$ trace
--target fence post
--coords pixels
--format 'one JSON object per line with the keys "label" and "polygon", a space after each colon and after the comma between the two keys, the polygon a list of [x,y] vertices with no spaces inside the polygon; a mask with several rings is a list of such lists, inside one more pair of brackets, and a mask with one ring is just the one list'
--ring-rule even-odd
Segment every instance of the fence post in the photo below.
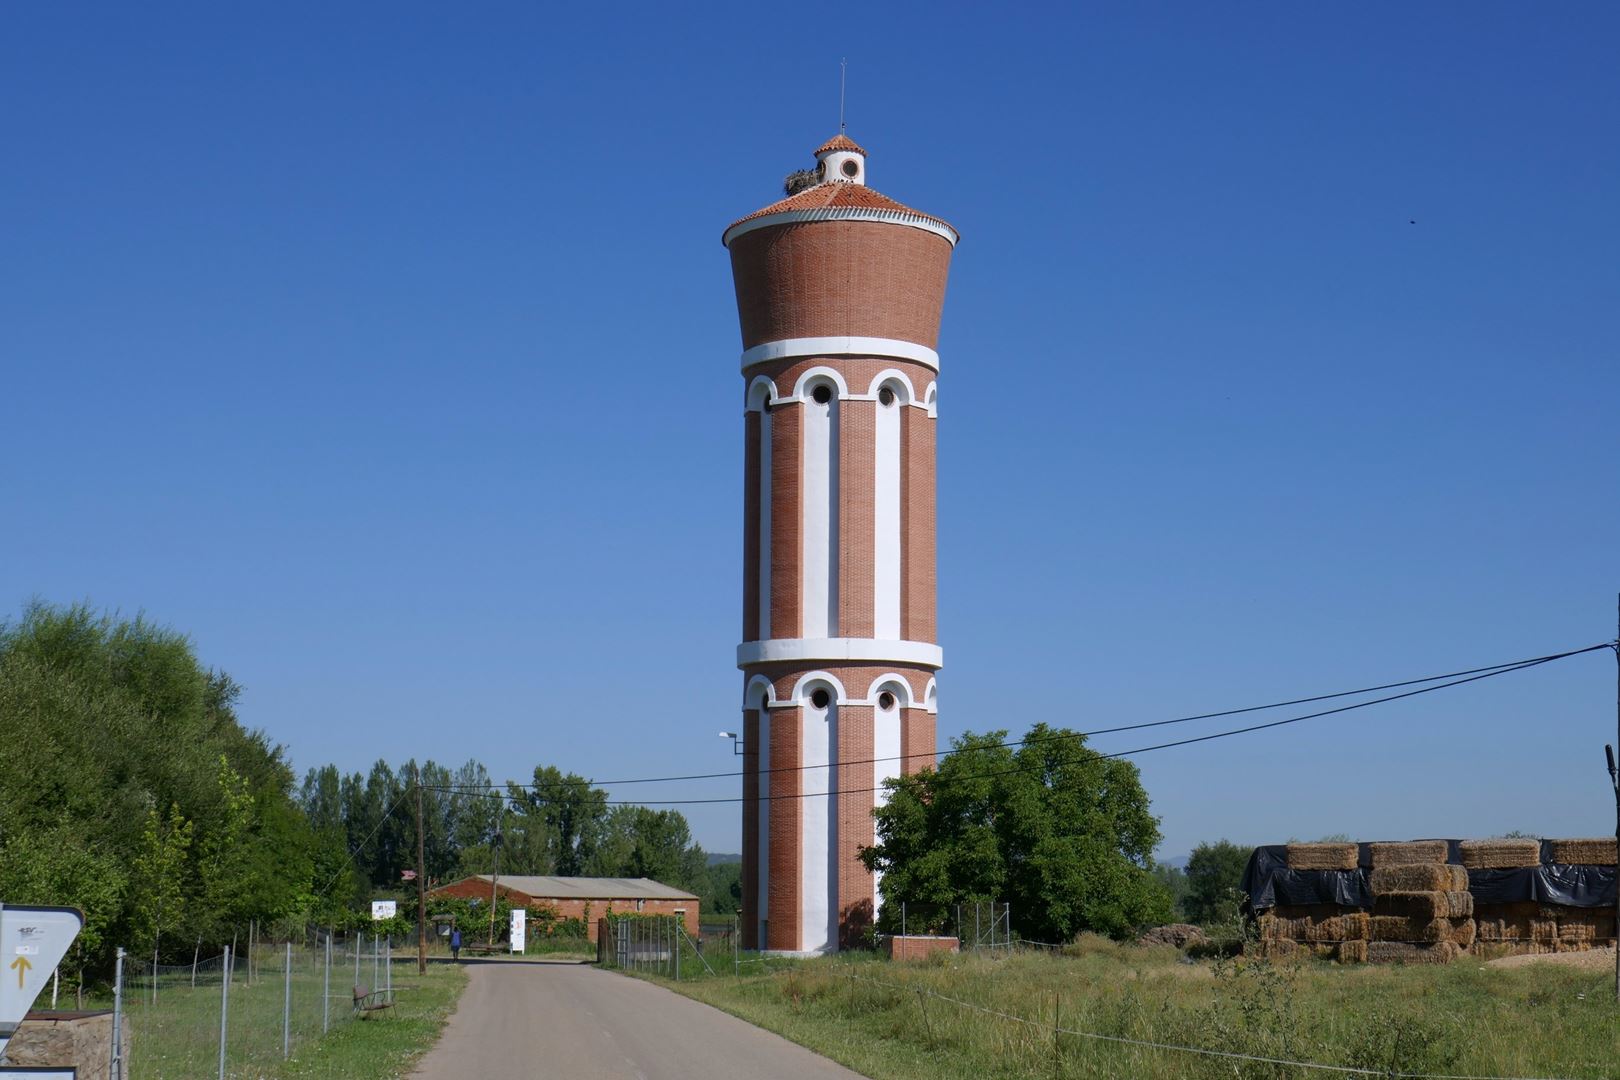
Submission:
{"label": "fence post", "polygon": [[200,949],[200,936],[194,948],[194,957],[191,975],[191,988],[195,989],[196,981],[196,974]]}
{"label": "fence post", "polygon": [[290,941],[285,944],[284,977],[283,1051],[284,1060],[290,1056],[290,1015],[292,960],[292,945]]}
{"label": "fence post", "polygon": [[682,932],[683,928],[677,923],[672,922],[672,928],[675,932],[674,937],[674,977],[677,984],[680,980],[680,947],[681,941],[684,936]]}
{"label": "fence post", "polygon": [[323,977],[323,1036],[329,1029],[330,987],[330,979],[332,955],[332,939],[329,931],[326,936],[325,947],[325,961]]}
{"label": "fence post", "polygon": [[380,989],[379,979],[380,937],[375,932],[373,935],[373,978],[371,981],[371,989],[376,990]]}
{"label": "fence post", "polygon": [[1060,1020],[1060,1007],[1061,1001],[1060,992],[1054,990],[1054,1028],[1053,1073],[1054,1077],[1061,1077]]}
{"label": "fence post", "polygon": [[739,939],[740,927],[740,916],[734,915],[734,923],[732,935],[732,939],[734,958],[734,977],[740,977],[740,943]]}
{"label": "fence post", "polygon": [[351,931],[350,936],[350,944],[355,956],[355,965],[354,984],[357,988],[360,984],[361,970],[361,950],[363,942],[363,934]]}
{"label": "fence post", "polygon": [[391,992],[392,986],[391,933],[385,938],[384,965],[384,972],[385,988]]}
{"label": "fence post", "polygon": [[122,1068],[122,1042],[121,1035],[123,966],[126,953],[120,946],[116,952],[115,968],[113,1028],[111,1039],[111,1059],[109,1071],[112,1080],[121,1080]]}
{"label": "fence post", "polygon": [[228,995],[233,969],[233,959],[231,947],[226,947],[224,957],[225,977],[222,981],[222,991],[220,1021],[220,1036],[218,1062],[218,1080],[226,1080],[226,1055],[228,1016]]}

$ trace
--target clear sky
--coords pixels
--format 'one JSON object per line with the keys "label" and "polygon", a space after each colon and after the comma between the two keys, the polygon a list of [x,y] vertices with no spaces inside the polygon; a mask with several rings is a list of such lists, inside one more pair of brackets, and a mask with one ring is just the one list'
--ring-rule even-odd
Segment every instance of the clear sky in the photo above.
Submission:
{"label": "clear sky", "polygon": [[[738,724],[743,384],[724,225],[778,197],[780,179],[837,129],[838,58],[849,57],[849,133],[869,149],[872,186],[960,227],[942,337],[940,468],[941,736],[1046,721],[1090,728],[1256,703],[1538,655],[1612,638],[1620,576],[1620,257],[1620,10],[1611,4],[1161,5],[490,5],[6,5],[0,37],[0,611],[38,597],[145,613],[192,634],[202,657],[244,683],[243,718],[285,745],[295,766],[481,758],[497,777],[523,777],[539,761],[600,778],[729,769],[732,749],[713,733]],[[1614,826],[1600,746],[1615,735],[1615,661],[1595,654],[1415,700],[1141,758],[1170,857],[1201,840],[1607,833]],[[741,812],[733,804],[688,812],[706,848],[738,851]],[[736,796],[735,781],[616,789],[625,799]]]}

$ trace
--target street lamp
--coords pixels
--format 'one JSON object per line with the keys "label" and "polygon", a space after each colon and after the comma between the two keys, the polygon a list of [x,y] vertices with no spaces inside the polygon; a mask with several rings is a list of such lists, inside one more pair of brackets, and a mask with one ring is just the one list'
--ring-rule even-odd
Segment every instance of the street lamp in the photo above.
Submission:
{"label": "street lamp", "polygon": [[717,735],[721,738],[728,738],[733,740],[734,752],[734,756],[741,756],[744,752],[740,742],[740,734],[724,731],[720,731]]}

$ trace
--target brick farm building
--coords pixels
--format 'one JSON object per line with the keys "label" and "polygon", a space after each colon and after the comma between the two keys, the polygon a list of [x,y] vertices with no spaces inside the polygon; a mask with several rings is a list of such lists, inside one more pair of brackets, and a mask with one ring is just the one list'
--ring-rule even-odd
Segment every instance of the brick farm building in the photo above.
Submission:
{"label": "brick farm building", "polygon": [[885,779],[932,764],[935,751],[935,674],[943,662],[936,631],[935,452],[937,345],[948,267],[958,234],[948,223],[895,202],[866,186],[866,152],[841,134],[818,148],[815,184],[733,223],[722,236],[731,258],[741,331],[746,433],[743,633],[736,660],[744,675],[743,945],[781,953],[824,953],[852,943],[876,917],[877,882],[855,855],[874,840],[873,810]]}
{"label": "brick farm building", "polygon": [[699,931],[699,897],[646,878],[609,878],[505,875],[493,880],[490,875],[474,875],[431,889],[429,896],[490,902],[493,888],[512,905],[535,911],[549,910],[559,919],[580,919],[585,922],[590,942],[597,941],[598,919],[609,914],[679,915],[687,932],[695,937]]}

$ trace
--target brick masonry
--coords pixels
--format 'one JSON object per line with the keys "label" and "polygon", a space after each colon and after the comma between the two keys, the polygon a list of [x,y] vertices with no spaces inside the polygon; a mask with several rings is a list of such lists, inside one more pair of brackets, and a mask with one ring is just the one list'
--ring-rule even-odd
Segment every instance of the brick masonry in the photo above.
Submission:
{"label": "brick masonry", "polygon": [[829,221],[771,226],[739,236],[729,245],[744,348],[781,339],[830,336],[868,336],[903,340],[934,348],[937,342],[952,246],[945,238],[916,228],[870,221]]}
{"label": "brick masonry", "polygon": [[[584,900],[534,896],[497,883],[498,892],[512,904],[536,911],[548,909],[554,911],[559,919],[581,919],[586,923],[589,940],[594,943],[597,938],[597,919],[608,914],[648,914],[667,915],[682,914],[683,924],[689,934],[697,935],[699,928],[699,898],[677,899],[618,897],[603,897]],[[481,900],[487,903],[491,892],[491,882],[475,878],[467,878],[432,889],[428,896]]]}
{"label": "brick masonry", "polygon": [[[841,925],[840,946],[855,942],[874,918],[873,880],[855,854],[874,840],[874,707],[867,704],[878,676],[895,673],[907,682],[912,700],[922,705],[933,669],[887,661],[831,663],[796,661],[750,664],[744,681],[763,674],[782,707],[744,713],[743,856],[744,946],[796,952],[801,942],[802,709],[791,703],[795,686],[811,671],[829,675],[845,689],[838,713],[836,760],[852,763],[838,768],[828,821]],[[744,348],[781,340],[827,337],[888,338],[936,349],[952,246],[940,235],[891,222],[826,219],[763,227],[734,237],[729,244]],[[900,370],[921,402],[938,377],[931,367],[915,361],[866,356],[803,356],[754,363],[744,370],[745,387],[763,375],[776,389],[767,424],[756,411],[745,412],[743,641],[804,638],[802,541],[805,408],[784,400],[808,370],[819,367],[836,370],[850,395],[867,396],[881,371]],[[869,640],[875,634],[875,498],[877,402],[842,397],[837,406],[836,625],[829,636]],[[907,641],[937,642],[935,507],[935,420],[922,408],[900,407],[900,636]],[[920,706],[900,711],[901,770],[909,773],[934,763],[934,716]],[[769,426],[769,551],[760,550],[762,429]],[[768,625],[760,625],[760,561],[769,562]],[[757,895],[761,829],[768,838],[767,896]],[[761,767],[771,770],[771,798],[761,821],[758,774]],[[769,761],[758,759],[761,724],[769,724]],[[766,941],[757,941],[759,915],[766,916]]]}

